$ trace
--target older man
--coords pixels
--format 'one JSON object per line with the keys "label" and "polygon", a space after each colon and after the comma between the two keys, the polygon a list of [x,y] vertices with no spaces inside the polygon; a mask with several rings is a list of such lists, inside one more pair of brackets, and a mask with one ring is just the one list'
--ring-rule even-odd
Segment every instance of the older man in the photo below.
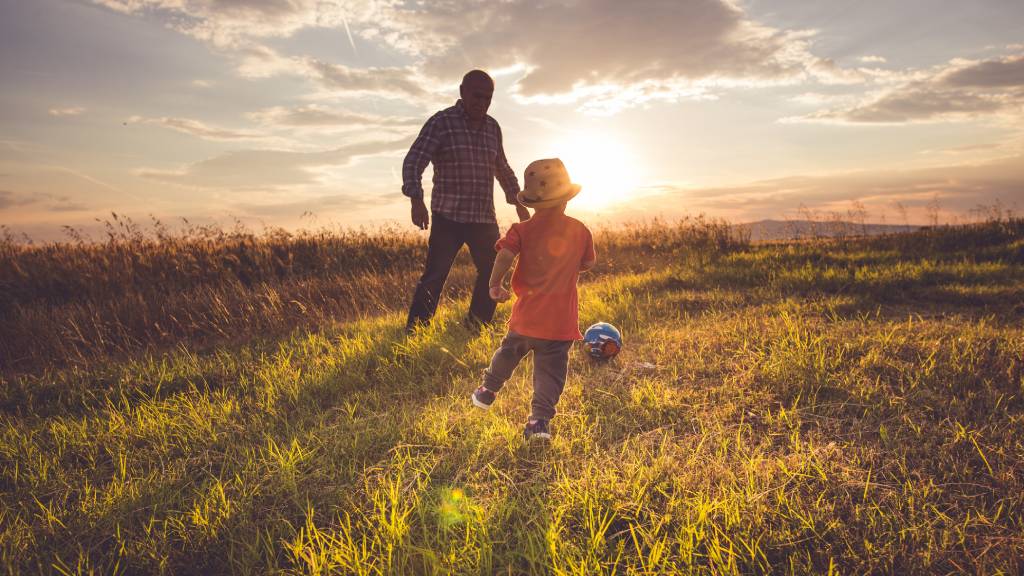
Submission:
{"label": "older man", "polygon": [[[495,246],[499,233],[495,215],[493,181],[497,178],[504,192],[507,203],[515,205],[520,220],[529,219],[529,211],[517,202],[519,183],[505,156],[500,127],[487,113],[494,90],[494,82],[486,72],[474,69],[465,75],[460,86],[460,99],[451,107],[434,114],[423,127],[404,160],[402,193],[411,199],[413,224],[426,230],[433,216],[433,226],[430,232],[425,270],[417,285],[410,308],[406,328],[411,331],[418,325],[427,324],[435,313],[439,297],[452,265],[463,244],[468,245],[477,274],[467,319],[468,324],[477,325],[491,321],[497,304],[489,297],[488,281],[495,259]],[[432,162],[434,167],[431,209],[427,211],[421,179],[427,164]]]}

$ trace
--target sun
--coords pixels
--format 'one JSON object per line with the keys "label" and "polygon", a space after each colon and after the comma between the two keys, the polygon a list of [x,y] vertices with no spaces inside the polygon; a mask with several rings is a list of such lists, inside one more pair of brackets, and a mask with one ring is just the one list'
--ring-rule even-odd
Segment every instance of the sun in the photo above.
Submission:
{"label": "sun", "polygon": [[607,134],[577,133],[553,145],[552,154],[561,158],[567,169],[572,181],[581,185],[582,189],[579,195],[573,202],[573,207],[586,210],[595,210],[609,207],[617,203],[628,200],[639,183],[640,167],[633,153],[619,140]]}

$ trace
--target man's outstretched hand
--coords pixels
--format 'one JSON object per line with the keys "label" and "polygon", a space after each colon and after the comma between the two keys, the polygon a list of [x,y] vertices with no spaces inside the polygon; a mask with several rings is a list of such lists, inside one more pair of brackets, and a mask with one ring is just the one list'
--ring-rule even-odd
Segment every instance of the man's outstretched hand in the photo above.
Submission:
{"label": "man's outstretched hand", "polygon": [[516,210],[520,221],[525,221],[530,218],[530,214],[527,208],[522,205],[517,203],[516,206]]}
{"label": "man's outstretched hand", "polygon": [[414,198],[411,202],[411,215],[413,224],[422,230],[426,230],[429,226],[429,221],[430,219],[429,212],[422,198]]}

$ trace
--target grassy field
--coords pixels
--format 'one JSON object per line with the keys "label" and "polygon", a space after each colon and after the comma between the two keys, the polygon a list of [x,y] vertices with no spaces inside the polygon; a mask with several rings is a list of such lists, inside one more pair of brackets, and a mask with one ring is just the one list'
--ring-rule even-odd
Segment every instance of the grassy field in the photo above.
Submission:
{"label": "grassy field", "polygon": [[[529,410],[531,362],[525,361],[488,413],[472,407],[468,399],[502,334],[501,327],[470,333],[458,321],[466,302],[448,300],[431,328],[405,338],[403,311],[411,285],[365,296],[383,304],[330,322],[326,310],[310,325],[275,322],[245,338],[178,335],[181,345],[159,348],[164,341],[124,340],[121,349],[85,345],[48,366],[38,358],[7,366],[0,399],[0,570],[12,573],[208,573],[383,574],[949,573],[1020,574],[1024,565],[1024,220],[1011,220],[882,238],[751,245],[685,229],[634,230],[602,237],[598,253],[606,262],[581,285],[581,322],[610,321],[623,329],[627,347],[610,363],[593,363],[576,349],[550,443],[524,443],[520,432]],[[391,275],[409,247],[398,240],[371,273]],[[22,294],[19,308],[39,305],[58,293],[40,289]],[[321,282],[337,270],[301,275],[303,282]],[[8,246],[8,263],[27,256]]]}
{"label": "grassy field", "polygon": [[[372,316],[405,309],[425,259],[425,237],[410,231],[383,229],[372,232],[328,229],[292,232],[272,228],[259,234],[240,227],[231,230],[193,226],[171,233],[157,220],[147,233],[136,222],[113,215],[103,241],[90,241],[72,229],[70,242],[37,246],[18,241],[0,225],[0,375],[39,374],[54,368],[80,367],[135,356],[142,351],[158,352],[184,345],[196,349],[250,342],[255,337],[284,337],[297,328],[316,329],[323,324]],[[666,265],[694,254],[727,251],[748,245],[744,237],[725,223],[697,217],[668,225],[656,223],[602,231],[597,235],[605,255],[595,273],[612,274]],[[458,299],[468,294],[474,274],[465,250],[447,281],[448,298]]]}

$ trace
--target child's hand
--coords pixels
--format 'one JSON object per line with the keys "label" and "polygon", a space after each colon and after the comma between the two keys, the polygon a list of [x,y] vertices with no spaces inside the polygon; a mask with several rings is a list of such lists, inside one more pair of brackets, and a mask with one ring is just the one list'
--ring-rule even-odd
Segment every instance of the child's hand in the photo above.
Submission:
{"label": "child's hand", "polygon": [[491,286],[489,290],[489,294],[492,300],[498,302],[502,302],[506,301],[511,297],[508,291],[504,287],[500,286]]}

